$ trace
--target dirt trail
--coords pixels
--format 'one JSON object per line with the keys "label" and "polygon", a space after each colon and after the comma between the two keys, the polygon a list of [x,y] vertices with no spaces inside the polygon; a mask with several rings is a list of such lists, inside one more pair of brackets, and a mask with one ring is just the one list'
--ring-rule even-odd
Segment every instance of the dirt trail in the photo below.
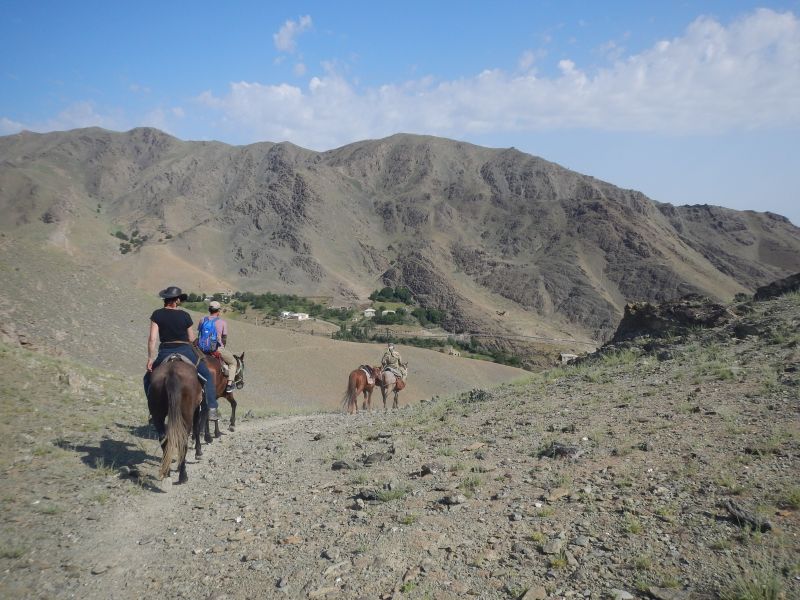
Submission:
{"label": "dirt trail", "polygon": [[[81,594],[84,598],[122,598],[147,597],[148,592],[160,590],[165,586],[180,597],[185,591],[181,588],[169,588],[175,578],[187,587],[193,585],[198,565],[202,558],[197,558],[218,543],[220,531],[232,529],[224,524],[228,517],[220,515],[215,503],[235,484],[239,474],[235,467],[239,460],[257,451],[260,441],[285,427],[330,419],[330,416],[294,416],[243,423],[234,434],[225,434],[214,443],[204,446],[204,456],[197,462],[191,449],[187,456],[190,481],[187,485],[175,485],[176,475],[173,468],[172,476],[131,501],[116,507],[114,512],[103,517],[106,526],[93,531],[84,538],[79,552],[90,572],[83,582]],[[238,493],[236,501],[249,503],[260,500],[247,493]]]}

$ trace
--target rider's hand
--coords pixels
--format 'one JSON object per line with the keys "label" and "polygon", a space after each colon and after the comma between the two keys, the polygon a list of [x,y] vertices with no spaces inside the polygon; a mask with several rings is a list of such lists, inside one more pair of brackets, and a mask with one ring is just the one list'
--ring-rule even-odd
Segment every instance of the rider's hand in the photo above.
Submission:
{"label": "rider's hand", "polygon": [[149,372],[151,372],[153,367],[153,362],[155,362],[151,359],[148,359],[146,369]]}

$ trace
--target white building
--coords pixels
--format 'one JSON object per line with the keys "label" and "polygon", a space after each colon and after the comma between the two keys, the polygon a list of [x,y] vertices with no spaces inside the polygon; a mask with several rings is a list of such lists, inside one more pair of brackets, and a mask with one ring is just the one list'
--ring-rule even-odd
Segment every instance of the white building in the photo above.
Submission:
{"label": "white building", "polygon": [[376,315],[376,310],[373,308],[366,308],[363,313],[365,318],[372,318]]}
{"label": "white building", "polygon": [[300,320],[308,320],[310,316],[306,313],[298,313],[287,311],[281,311],[281,319]]}

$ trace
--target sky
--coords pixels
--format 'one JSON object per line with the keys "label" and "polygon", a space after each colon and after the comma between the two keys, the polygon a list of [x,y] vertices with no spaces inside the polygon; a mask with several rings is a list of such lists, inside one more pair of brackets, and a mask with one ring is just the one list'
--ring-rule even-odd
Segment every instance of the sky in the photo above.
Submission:
{"label": "sky", "polygon": [[676,204],[707,204],[780,213],[800,226],[800,0],[754,2],[746,0],[604,0],[455,1],[231,2],[192,1],[82,2],[0,0],[0,136],[27,130],[42,132],[97,126],[118,131],[149,125],[186,140],[217,140],[232,144],[288,141],[312,150],[328,150],[359,140],[380,138],[399,132],[433,135],[499,148],[513,147],[625,188],[638,189],[654,200]]}

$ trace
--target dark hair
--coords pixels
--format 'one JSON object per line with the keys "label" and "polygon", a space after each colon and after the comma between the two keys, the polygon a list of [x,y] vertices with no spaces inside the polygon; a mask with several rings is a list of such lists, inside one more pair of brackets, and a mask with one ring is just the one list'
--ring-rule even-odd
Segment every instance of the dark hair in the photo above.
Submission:
{"label": "dark hair", "polygon": [[179,298],[181,297],[175,297],[171,298],[164,298],[163,300],[165,308],[168,304],[172,304],[181,299]]}

